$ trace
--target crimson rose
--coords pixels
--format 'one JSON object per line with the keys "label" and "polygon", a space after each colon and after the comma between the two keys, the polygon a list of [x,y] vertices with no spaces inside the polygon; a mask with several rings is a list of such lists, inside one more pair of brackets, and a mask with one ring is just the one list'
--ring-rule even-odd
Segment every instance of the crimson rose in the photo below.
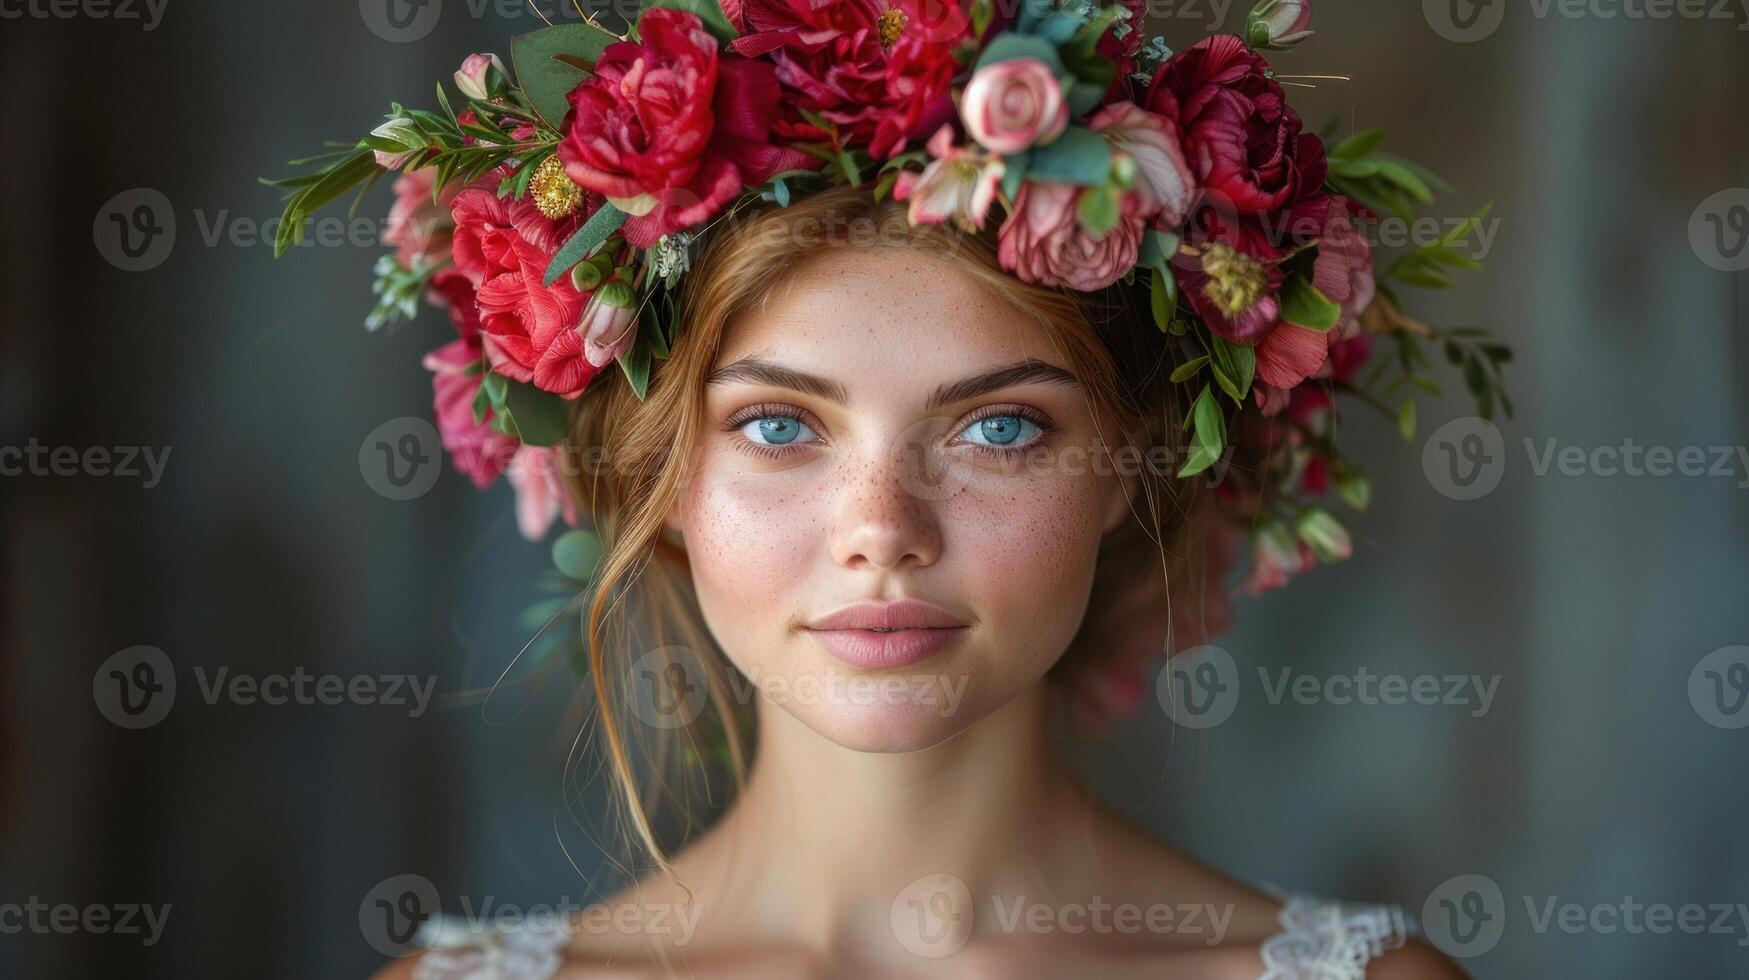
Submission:
{"label": "crimson rose", "polygon": [[607,46],[590,75],[569,94],[570,103],[557,153],[573,183],[608,197],[630,215],[623,226],[625,240],[645,249],[666,233],[694,226],[713,216],[747,185],[762,183],[779,171],[817,166],[819,160],[799,150],[779,148],[771,143],[772,121],[779,109],[780,91],[771,63],[718,54],[718,42],[692,13],[664,7],[646,9],[639,22],[641,42],[621,41]]}
{"label": "crimson rose", "polygon": [[[969,22],[958,4],[934,0],[748,0],[741,6],[748,33],[730,43],[733,50],[748,57],[766,56],[776,67],[777,78],[799,107],[822,115],[838,126],[848,142],[868,146],[875,157],[882,160],[902,150],[908,139],[934,130],[954,115],[949,86],[959,67],[952,49],[969,36]],[[779,119],[774,126],[788,140],[821,140],[826,135],[806,121]]]}

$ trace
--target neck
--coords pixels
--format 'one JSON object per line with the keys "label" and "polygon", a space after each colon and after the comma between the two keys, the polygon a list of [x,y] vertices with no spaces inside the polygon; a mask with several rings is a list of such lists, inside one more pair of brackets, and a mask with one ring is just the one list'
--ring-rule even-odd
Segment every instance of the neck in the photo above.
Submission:
{"label": "neck", "polygon": [[964,881],[974,894],[1036,882],[1086,860],[1072,852],[1090,817],[1089,799],[1073,780],[1050,744],[1047,696],[1042,683],[955,736],[930,748],[908,753],[870,753],[847,749],[814,732],[779,706],[761,703],[756,762],[744,792],[715,835],[740,895],[751,894],[804,939],[829,947],[849,943],[873,920],[884,930],[889,906],[906,886],[922,876],[947,873]]}

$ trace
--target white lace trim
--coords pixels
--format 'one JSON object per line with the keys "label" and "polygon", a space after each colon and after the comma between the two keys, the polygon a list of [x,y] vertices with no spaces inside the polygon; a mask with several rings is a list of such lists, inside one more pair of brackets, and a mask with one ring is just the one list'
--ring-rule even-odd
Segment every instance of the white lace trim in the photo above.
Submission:
{"label": "white lace trim", "polygon": [[413,980],[549,980],[558,970],[564,960],[561,952],[569,939],[563,930],[511,929],[475,930],[463,918],[439,914],[423,923],[414,944],[427,949],[414,966]]}
{"label": "white lace trim", "polygon": [[1264,941],[1260,954],[1266,968],[1261,980],[1363,980],[1366,963],[1389,949],[1402,946],[1410,930],[1402,909],[1396,905],[1354,906],[1304,895],[1289,895],[1277,917],[1284,930]]}
{"label": "white lace trim", "polygon": [[[1354,906],[1304,895],[1288,895],[1277,915],[1283,931],[1264,940],[1259,951],[1266,969],[1260,980],[1364,980],[1365,965],[1386,950],[1402,946],[1410,930],[1402,909],[1394,905]],[[412,980],[549,980],[561,967],[568,936],[562,931],[523,929],[474,930],[463,918],[439,914],[424,922],[415,943],[427,950],[416,963]]]}

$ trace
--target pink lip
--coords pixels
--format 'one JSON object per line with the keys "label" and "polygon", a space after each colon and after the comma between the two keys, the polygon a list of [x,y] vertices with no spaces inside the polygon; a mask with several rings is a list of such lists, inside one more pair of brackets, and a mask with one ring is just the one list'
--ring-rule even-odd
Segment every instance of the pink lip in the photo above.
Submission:
{"label": "pink lip", "polygon": [[893,603],[863,603],[844,608],[808,624],[804,629],[829,653],[851,666],[866,669],[900,668],[928,659],[958,640],[968,628],[961,620],[933,605],[915,600],[901,600]]}
{"label": "pink lip", "polygon": [[904,629],[886,633],[858,629],[836,630],[806,630],[828,652],[851,666],[867,669],[901,668],[926,660],[959,639],[967,627]]}

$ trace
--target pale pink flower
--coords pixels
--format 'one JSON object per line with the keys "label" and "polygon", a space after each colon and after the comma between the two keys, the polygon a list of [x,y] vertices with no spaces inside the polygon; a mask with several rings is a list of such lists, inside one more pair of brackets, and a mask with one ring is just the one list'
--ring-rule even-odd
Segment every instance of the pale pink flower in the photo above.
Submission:
{"label": "pale pink flower", "polygon": [[576,329],[583,339],[583,353],[588,362],[599,369],[630,349],[636,336],[636,312],[634,308],[617,306],[604,301],[599,289],[590,295],[581,319]]}
{"label": "pale pink flower", "polygon": [[396,259],[405,268],[412,269],[416,259],[429,265],[448,260],[452,233],[455,226],[450,207],[461,187],[459,182],[450,184],[434,201],[432,192],[436,167],[426,167],[402,174],[391,185],[396,200],[391,207],[381,239],[383,244],[397,246]]}
{"label": "pale pink flower", "polygon": [[1139,179],[1161,209],[1153,221],[1157,227],[1176,229],[1183,223],[1196,195],[1196,186],[1180,144],[1176,125],[1161,115],[1142,109],[1130,101],[1110,103],[1098,110],[1089,120],[1089,127],[1109,140],[1114,150],[1128,155],[1135,163]]}
{"label": "pale pink flower", "polygon": [[565,484],[559,463],[560,455],[558,448],[523,445],[517,450],[505,472],[516,494],[516,514],[519,531],[529,541],[538,541],[545,537],[555,520],[562,517],[567,525],[574,527],[579,523],[576,504]]}
{"label": "pale pink flower", "polygon": [[1001,160],[970,148],[957,148],[952,145],[952,126],[944,123],[929,140],[927,146],[934,159],[919,173],[907,170],[900,174],[893,188],[893,199],[900,201],[909,200],[908,220],[912,225],[941,223],[949,220],[968,232],[981,229],[1006,166]]}
{"label": "pale pink flower", "polygon": [[506,75],[504,66],[496,54],[476,53],[468,55],[454,76],[454,82],[458,90],[470,100],[485,101],[490,98],[491,82],[491,72],[495,70],[500,78]]}
{"label": "pale pink flower", "polygon": [[1015,58],[984,66],[974,73],[962,96],[960,111],[968,134],[996,155],[1016,153],[1031,146],[1047,144],[1059,137],[1068,125],[1069,111],[1056,78],[1047,64],[1038,58]]}
{"label": "pale pink flower", "polygon": [[1312,13],[1311,0],[1265,0],[1252,10],[1247,20],[1248,39],[1253,46],[1281,49],[1289,48],[1311,37],[1314,32],[1309,29]]}

